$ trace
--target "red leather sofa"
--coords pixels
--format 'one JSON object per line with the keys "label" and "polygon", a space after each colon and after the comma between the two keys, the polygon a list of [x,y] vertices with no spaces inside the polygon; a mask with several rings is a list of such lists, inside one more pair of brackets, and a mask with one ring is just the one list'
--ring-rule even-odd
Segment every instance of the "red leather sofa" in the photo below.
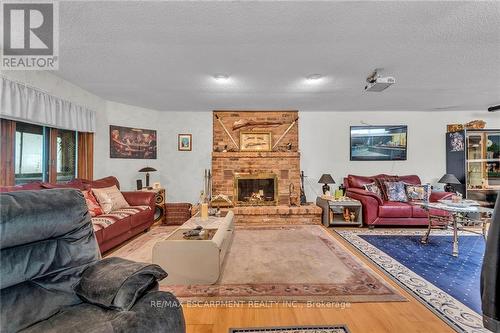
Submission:
{"label": "red leather sofa", "polygon": [[[376,178],[395,177],[406,183],[416,185],[421,184],[421,180],[417,175],[395,176],[381,174],[369,177],[354,175],[348,175],[344,180],[344,185],[346,188],[346,196],[360,201],[363,208],[363,224],[371,227],[379,225],[396,226],[424,226],[428,225],[428,215],[426,211],[419,206],[404,202],[396,202],[386,201],[377,195],[364,189],[364,185],[374,182]],[[439,192],[431,191],[430,201],[433,202],[450,197],[453,194],[446,192]],[[444,211],[431,209],[430,214],[445,216],[448,214]]]}
{"label": "red leather sofa", "polygon": [[[95,231],[95,234],[101,253],[107,251],[140,233],[145,231],[150,228],[154,221],[155,201],[155,194],[152,192],[132,191],[130,192],[122,192],[123,196],[130,206],[136,207],[139,206],[148,206],[148,208],[131,214],[121,214],[119,219],[114,223]],[[69,187],[84,190],[94,188],[100,188],[109,187],[115,185],[120,188],[118,180],[115,177],[112,176],[92,181],[83,179],[76,179],[64,184],[57,184],[41,182],[34,182],[17,186],[1,187],[0,192],[5,192],[23,190],[38,190]]]}

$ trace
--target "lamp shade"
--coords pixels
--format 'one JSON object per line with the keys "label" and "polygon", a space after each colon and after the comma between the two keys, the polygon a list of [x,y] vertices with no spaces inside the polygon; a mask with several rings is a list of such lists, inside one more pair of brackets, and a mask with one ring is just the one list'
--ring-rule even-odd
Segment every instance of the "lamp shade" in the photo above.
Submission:
{"label": "lamp shade", "polygon": [[151,172],[158,171],[154,168],[150,167],[146,167],[142,168],[138,171],[141,172]]}
{"label": "lamp shade", "polygon": [[451,174],[446,174],[441,177],[441,178],[438,182],[438,183],[445,184],[461,184],[461,182],[457,179],[455,175]]}
{"label": "lamp shade", "polygon": [[335,182],[331,175],[329,174],[323,174],[319,180],[318,183],[325,184],[335,184]]}

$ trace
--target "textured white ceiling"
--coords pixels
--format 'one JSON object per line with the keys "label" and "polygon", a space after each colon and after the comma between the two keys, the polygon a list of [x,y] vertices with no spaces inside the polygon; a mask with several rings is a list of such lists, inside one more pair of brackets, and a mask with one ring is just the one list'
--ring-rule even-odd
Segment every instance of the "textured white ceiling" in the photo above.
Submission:
{"label": "textured white ceiling", "polygon": [[[56,74],[106,99],[159,110],[267,109],[335,110],[479,110],[500,102],[500,2],[201,2],[91,2],[60,2],[60,69]],[[383,73],[395,76],[396,84],[382,93],[364,93],[364,79],[372,69],[383,67]],[[304,77],[315,72],[327,76],[320,84],[312,85],[304,83]],[[225,85],[217,84],[210,76],[217,73],[231,74],[231,82]]]}

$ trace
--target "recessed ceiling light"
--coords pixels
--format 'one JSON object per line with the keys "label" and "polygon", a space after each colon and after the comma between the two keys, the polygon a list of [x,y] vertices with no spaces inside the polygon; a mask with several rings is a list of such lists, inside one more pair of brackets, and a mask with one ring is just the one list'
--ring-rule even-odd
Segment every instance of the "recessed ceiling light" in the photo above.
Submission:
{"label": "recessed ceiling light", "polygon": [[323,76],[320,74],[312,74],[308,76],[305,78],[309,81],[316,81],[320,80]]}
{"label": "recessed ceiling light", "polygon": [[217,74],[213,75],[213,78],[218,82],[227,82],[229,79],[229,75],[223,74]]}

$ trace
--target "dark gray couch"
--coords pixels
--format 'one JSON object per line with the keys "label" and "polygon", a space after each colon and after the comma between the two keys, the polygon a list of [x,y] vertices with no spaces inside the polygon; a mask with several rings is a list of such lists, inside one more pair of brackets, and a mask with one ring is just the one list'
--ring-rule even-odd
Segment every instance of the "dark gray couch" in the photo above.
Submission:
{"label": "dark gray couch", "polygon": [[132,332],[166,332],[170,333],[185,332],[184,318],[180,304],[172,294],[158,291],[158,281],[166,277],[166,273],[157,265],[133,262],[119,258],[101,259],[85,201],[81,192],[73,189],[55,189],[38,191],[23,191],[0,194],[0,332],[7,332]]}
{"label": "dark gray couch", "polygon": [[485,252],[482,269],[481,280],[481,289],[482,303],[483,319],[484,327],[493,332],[500,332],[500,192],[497,197],[491,224],[488,233]]}

